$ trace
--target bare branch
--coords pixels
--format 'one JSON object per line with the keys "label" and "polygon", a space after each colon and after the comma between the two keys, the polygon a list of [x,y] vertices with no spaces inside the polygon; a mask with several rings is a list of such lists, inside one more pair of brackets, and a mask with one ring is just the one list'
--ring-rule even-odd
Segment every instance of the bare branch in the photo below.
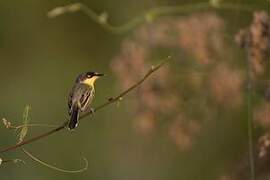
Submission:
{"label": "bare branch", "polygon": [[[156,71],[166,64],[171,57],[169,55],[166,59],[156,66],[152,66],[150,70],[144,75],[142,79],[133,85],[129,88],[118,95],[118,96],[111,98],[106,102],[97,107],[81,116],[80,119],[82,119],[87,116],[91,115],[92,113],[102,109],[103,108],[113,103],[117,102],[130,92],[141,85],[144,81]],[[14,150],[25,145],[36,141],[46,137],[59,131],[65,128],[68,122],[67,120],[66,122],[59,126],[49,131],[31,138],[27,140],[25,140],[15,145],[14,145],[0,149],[0,153],[3,153],[9,151]]]}

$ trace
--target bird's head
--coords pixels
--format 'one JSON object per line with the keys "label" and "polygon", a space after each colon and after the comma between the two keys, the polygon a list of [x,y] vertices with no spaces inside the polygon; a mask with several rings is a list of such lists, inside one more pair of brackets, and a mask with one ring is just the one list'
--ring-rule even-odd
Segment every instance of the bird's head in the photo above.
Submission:
{"label": "bird's head", "polygon": [[77,77],[76,82],[77,83],[82,83],[86,84],[90,86],[93,86],[95,82],[99,77],[103,76],[105,75],[100,73],[94,72],[86,72],[81,74]]}

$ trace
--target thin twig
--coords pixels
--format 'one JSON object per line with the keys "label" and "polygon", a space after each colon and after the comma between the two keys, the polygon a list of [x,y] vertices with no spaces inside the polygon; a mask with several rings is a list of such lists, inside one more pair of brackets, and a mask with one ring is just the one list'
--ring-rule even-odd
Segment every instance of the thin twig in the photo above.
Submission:
{"label": "thin twig", "polygon": [[[168,62],[168,60],[172,57],[168,56],[165,60],[156,66],[152,66],[150,70],[145,74],[141,80],[136,83],[126,90],[121,93],[117,96],[112,98],[110,98],[110,100],[98,106],[91,111],[88,112],[80,117],[80,119],[81,119],[107,106],[120,100],[126,95],[134,89],[141,85],[150,75],[159,69]],[[25,140],[19,143],[18,144],[3,148],[0,151],[0,153],[3,153],[9,151],[14,150],[22,146],[33,142],[46,137],[59,131],[65,128],[68,122],[67,120],[66,122],[58,127],[53,129],[49,131],[31,138],[27,140]]]}
{"label": "thin twig", "polygon": [[25,125],[21,125],[11,127],[14,129],[19,129],[25,127],[46,127],[50,128],[59,127],[57,125],[45,124],[29,124]]}

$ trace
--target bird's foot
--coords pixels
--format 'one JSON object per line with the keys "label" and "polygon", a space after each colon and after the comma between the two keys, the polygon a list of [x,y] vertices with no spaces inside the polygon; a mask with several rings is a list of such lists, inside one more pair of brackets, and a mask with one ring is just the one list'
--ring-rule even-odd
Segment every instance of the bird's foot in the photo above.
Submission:
{"label": "bird's foot", "polygon": [[95,110],[94,108],[90,108],[90,112],[92,116],[93,114],[94,116]]}

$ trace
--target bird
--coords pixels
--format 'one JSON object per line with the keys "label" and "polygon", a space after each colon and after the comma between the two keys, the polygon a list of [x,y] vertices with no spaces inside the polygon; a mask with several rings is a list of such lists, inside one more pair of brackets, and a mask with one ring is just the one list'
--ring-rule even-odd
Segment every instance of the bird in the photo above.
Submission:
{"label": "bird", "polygon": [[72,130],[77,127],[80,114],[88,111],[91,110],[90,106],[95,94],[95,83],[98,78],[102,76],[104,76],[104,74],[95,72],[88,71],[90,72],[85,72],[80,74],[76,79],[74,84],[69,94],[68,99],[68,111],[70,118],[68,124],[68,130]]}

